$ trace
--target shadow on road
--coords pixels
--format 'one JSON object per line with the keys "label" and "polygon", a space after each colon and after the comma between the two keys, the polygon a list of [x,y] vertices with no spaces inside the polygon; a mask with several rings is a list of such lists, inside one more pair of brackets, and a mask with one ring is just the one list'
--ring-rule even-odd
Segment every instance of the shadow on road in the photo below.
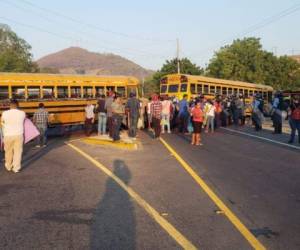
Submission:
{"label": "shadow on road", "polygon": [[[76,225],[86,225],[90,227],[90,249],[135,249],[136,222],[135,221],[134,206],[127,192],[122,189],[112,178],[109,178],[106,183],[106,188],[105,193],[100,201],[95,208],[84,208],[64,210],[51,210],[41,211],[34,214],[33,218],[42,221],[50,221],[60,223],[64,223]],[[117,176],[128,186],[132,175],[123,160],[115,160],[113,173]]]}
{"label": "shadow on road", "polygon": [[[94,214],[92,219],[93,223],[91,227],[91,249],[135,249],[135,222],[134,207],[127,192],[120,188],[118,184],[113,179],[109,178],[106,183],[106,191],[102,199],[99,203]],[[127,185],[129,184],[131,178],[131,174],[125,163],[121,160],[114,160],[114,174],[117,176]]]}

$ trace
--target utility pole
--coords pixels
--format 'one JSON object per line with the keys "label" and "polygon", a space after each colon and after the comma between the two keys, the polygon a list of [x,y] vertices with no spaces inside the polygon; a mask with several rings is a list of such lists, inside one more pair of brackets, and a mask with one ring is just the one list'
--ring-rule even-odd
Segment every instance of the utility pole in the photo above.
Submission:
{"label": "utility pole", "polygon": [[179,40],[177,37],[177,54],[176,52],[177,56],[177,73],[180,74],[180,68],[179,53]]}

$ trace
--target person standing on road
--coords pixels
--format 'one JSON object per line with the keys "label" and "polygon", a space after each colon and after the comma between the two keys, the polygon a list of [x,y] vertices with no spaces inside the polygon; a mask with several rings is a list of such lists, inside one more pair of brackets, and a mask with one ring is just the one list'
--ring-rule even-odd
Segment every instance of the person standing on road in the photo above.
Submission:
{"label": "person standing on road", "polygon": [[289,123],[291,128],[291,132],[290,139],[288,142],[288,143],[292,144],[294,141],[296,133],[296,129],[298,132],[298,142],[300,145],[300,96],[295,96],[292,100],[290,107],[290,112]]}
{"label": "person standing on road", "polygon": [[113,130],[112,117],[113,113],[112,115],[112,104],[114,100],[114,96],[115,96],[113,92],[109,92],[108,96],[105,101],[105,109],[107,112],[107,122],[109,135],[112,139],[113,134]]}
{"label": "person standing on road", "polygon": [[21,163],[23,147],[24,135],[24,121],[26,116],[24,111],[18,110],[18,103],[15,99],[10,102],[10,110],[5,111],[2,113],[1,122],[4,139],[5,163],[5,167],[7,171],[12,171],[17,174],[21,169]]}
{"label": "person standing on road", "polygon": [[179,111],[178,115],[179,121],[179,133],[188,133],[188,129],[189,115],[189,105],[187,99],[188,96],[186,94],[182,97],[184,98],[179,102]]}
{"label": "person standing on road", "polygon": [[140,101],[136,98],[136,94],[134,93],[130,93],[130,97],[127,102],[126,107],[127,112],[128,110],[129,116],[129,137],[134,138],[136,138],[137,130],[137,125],[140,114]]}
{"label": "person standing on road", "polygon": [[161,120],[162,108],[162,104],[159,99],[157,95],[152,96],[151,111],[152,124],[154,131],[154,138],[158,139],[160,137],[161,129]]}
{"label": "person standing on road", "polygon": [[88,100],[87,105],[85,108],[85,132],[86,136],[90,136],[92,132],[95,115],[94,112],[94,108],[95,108],[93,104],[89,101]]}
{"label": "person standing on road", "polygon": [[216,109],[211,99],[208,99],[207,101],[204,109],[205,113],[205,121],[206,127],[205,132],[208,133],[210,127],[212,134],[214,131],[214,125],[215,113],[215,109]]}
{"label": "person standing on road", "polygon": [[202,129],[203,117],[203,112],[201,108],[201,104],[200,101],[198,101],[194,104],[196,105],[191,109],[191,113],[193,125],[193,129],[191,145],[195,145],[200,146],[198,145],[203,145],[201,142],[201,137],[200,137]]}
{"label": "person standing on road", "polygon": [[166,132],[165,131],[165,126],[167,126],[167,132],[170,133],[171,133],[170,124],[170,120],[172,107],[172,103],[169,99],[167,95],[162,102],[162,120],[161,125],[162,133]]}
{"label": "person standing on road", "polygon": [[263,115],[263,111],[264,103],[262,98],[260,94],[256,94],[251,105],[252,105],[252,120],[254,124],[256,132],[262,130],[262,125],[264,117]]}
{"label": "person standing on road", "polygon": [[112,114],[112,135],[113,141],[119,141],[120,139],[120,130],[123,118],[125,113],[125,109],[121,99],[120,97],[116,95],[114,101],[111,106]]}
{"label": "person standing on road", "polygon": [[100,99],[98,101],[96,110],[98,113],[98,135],[105,135],[106,133],[107,115],[107,113],[105,107],[105,95],[102,94],[100,97]]}
{"label": "person standing on road", "polygon": [[40,103],[39,106],[38,110],[34,113],[33,118],[33,122],[37,128],[40,134],[37,139],[37,143],[36,147],[45,147],[47,142],[47,132],[49,115],[47,110],[45,108],[43,103]]}
{"label": "person standing on road", "polygon": [[282,132],[282,112],[284,109],[283,97],[281,92],[277,92],[275,95],[275,97],[272,104],[273,112],[272,118],[274,127],[274,131],[273,134],[281,134]]}

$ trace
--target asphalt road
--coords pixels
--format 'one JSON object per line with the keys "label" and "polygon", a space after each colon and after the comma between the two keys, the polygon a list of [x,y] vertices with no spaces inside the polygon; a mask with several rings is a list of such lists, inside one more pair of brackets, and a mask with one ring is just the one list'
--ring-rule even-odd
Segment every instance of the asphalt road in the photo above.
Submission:
{"label": "asphalt road", "polygon": [[[181,239],[185,239],[198,249],[251,249],[250,244],[225,216],[218,212],[217,206],[182,167],[159,140],[154,140],[144,133],[140,133],[140,146],[138,150],[128,151],[105,146],[90,145],[80,140],[72,141],[71,144],[88,155],[92,160],[102,164],[103,169],[66,144],[67,138],[52,139],[47,148],[38,150],[28,146],[24,155],[23,170],[18,174],[7,173],[2,167],[0,171],[0,249],[182,249]],[[267,249],[300,249],[300,243],[300,166],[300,151],[227,131],[220,131],[212,135],[205,135],[203,147],[193,147],[189,145],[188,137],[165,134],[164,138],[177,152],[206,182]],[[174,230],[165,229],[166,223],[170,224]],[[154,209],[157,215],[149,211],[148,205]],[[142,200],[148,204],[138,203]],[[176,230],[181,236],[175,235]],[[121,183],[116,182],[117,177]]]}

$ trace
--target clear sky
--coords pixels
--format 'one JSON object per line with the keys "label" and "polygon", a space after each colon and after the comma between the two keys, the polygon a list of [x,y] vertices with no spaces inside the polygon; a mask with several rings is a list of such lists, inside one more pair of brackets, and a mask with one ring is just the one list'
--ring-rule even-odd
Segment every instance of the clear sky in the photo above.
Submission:
{"label": "clear sky", "polygon": [[264,48],[279,55],[288,54],[300,54],[300,1],[290,0],[212,0],[208,1],[194,0],[153,0],[149,1],[143,0],[50,0],[0,0],[0,23],[8,24],[14,31],[31,45],[34,59],[38,59],[43,56],[71,46],[79,46],[95,52],[119,54],[149,69],[159,69],[166,60],[173,58],[176,54],[176,37],[180,43],[180,57],[187,57],[193,62],[203,67],[208,63],[214,52],[234,39],[249,36],[260,37]]}

